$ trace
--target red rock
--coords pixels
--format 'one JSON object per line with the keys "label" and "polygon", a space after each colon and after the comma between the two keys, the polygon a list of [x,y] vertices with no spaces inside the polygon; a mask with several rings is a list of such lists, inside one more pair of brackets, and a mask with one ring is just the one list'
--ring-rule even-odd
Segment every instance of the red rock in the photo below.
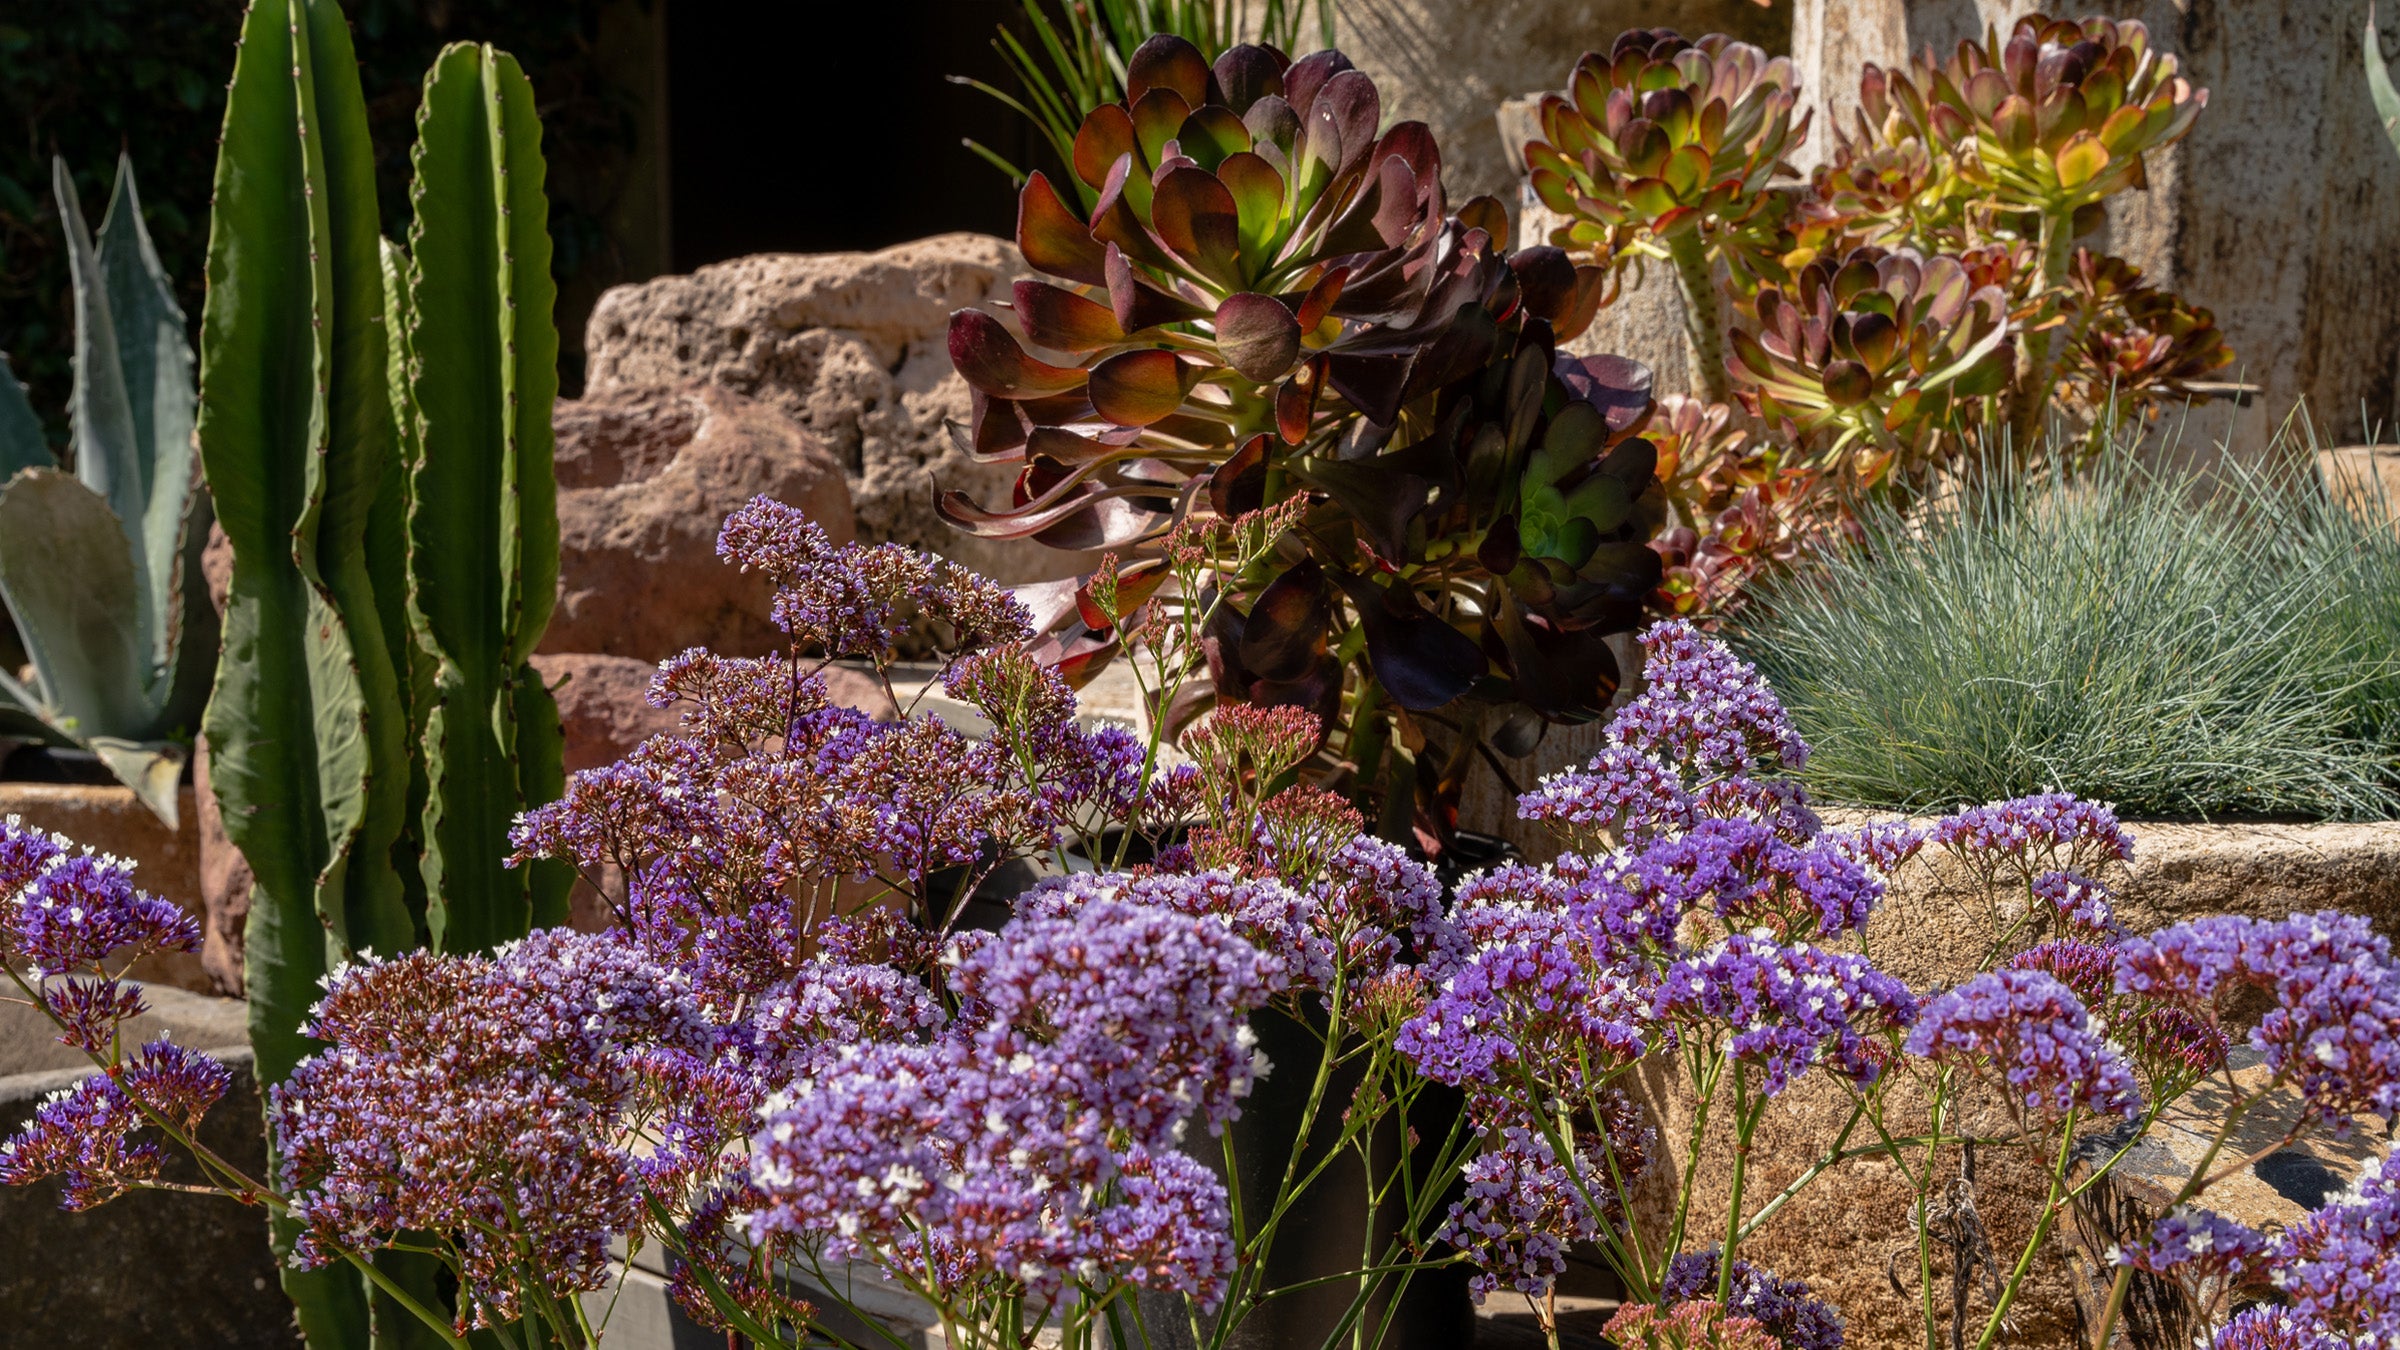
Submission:
{"label": "red rock", "polygon": [[841,465],[789,413],[721,386],[691,381],[662,387],[612,389],[584,400],[559,402],[554,415],[561,543],[559,604],[539,649],[546,653],[586,653],[656,661],[701,644],[725,654],[756,655],[775,649],[781,637],[769,621],[770,591],[761,579],[725,565],[715,554],[715,539],[726,515],[753,496],[764,495],[799,507],[840,543],[854,537],[849,492]]}

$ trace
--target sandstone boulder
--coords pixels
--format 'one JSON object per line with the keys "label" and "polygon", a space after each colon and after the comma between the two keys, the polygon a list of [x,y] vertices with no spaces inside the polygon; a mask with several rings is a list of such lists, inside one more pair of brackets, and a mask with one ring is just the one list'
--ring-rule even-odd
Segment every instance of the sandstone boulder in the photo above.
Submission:
{"label": "sandstone boulder", "polygon": [[848,489],[840,464],[785,410],[718,385],[690,379],[660,387],[614,387],[579,401],[562,401],[554,414],[561,542],[559,603],[539,650],[599,654],[653,662],[700,644],[727,654],[756,655],[777,647],[781,636],[768,619],[770,596],[763,582],[721,562],[714,549],[724,517],[756,494],[798,506],[840,543],[853,537]]}
{"label": "sandstone boulder", "polygon": [[1025,266],[1007,240],[956,232],[866,253],[756,255],[609,291],[595,308],[588,334],[588,389],[594,398],[622,398],[624,391],[700,380],[745,394],[790,416],[833,456],[849,479],[858,537],[933,549],[1010,583],[1065,576],[1084,560],[1027,544],[980,541],[951,530],[931,509],[935,483],[999,501],[1013,479],[1009,470],[976,464],[954,446],[945,424],[968,419],[970,393],[950,367],[945,338],[951,312],[1002,300]]}

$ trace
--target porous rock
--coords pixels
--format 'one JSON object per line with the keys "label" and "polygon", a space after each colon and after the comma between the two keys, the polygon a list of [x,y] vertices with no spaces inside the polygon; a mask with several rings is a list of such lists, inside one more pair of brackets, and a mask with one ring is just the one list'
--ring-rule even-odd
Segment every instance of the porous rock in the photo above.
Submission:
{"label": "porous rock", "polygon": [[538,650],[550,653],[591,653],[654,662],[701,644],[726,655],[757,655],[774,649],[782,638],[769,619],[770,591],[760,578],[728,565],[715,554],[716,538],[726,516],[756,495],[797,506],[838,544],[853,538],[849,491],[840,464],[786,410],[719,385],[687,378],[669,386],[613,386],[582,400],[560,402],[556,411],[560,576],[558,605]]}
{"label": "porous rock", "polygon": [[951,312],[1004,301],[1025,266],[1008,241],[979,234],[952,232],[867,253],[753,255],[609,291],[595,308],[587,336],[589,392],[596,397],[617,397],[621,391],[701,380],[748,395],[789,415],[830,453],[848,477],[859,538],[932,549],[1008,583],[1068,576],[1088,560],[1030,545],[977,540],[952,529],[933,512],[934,487],[961,489],[986,502],[1004,501],[1013,476],[1007,468],[979,465],[955,446],[946,424],[969,419],[969,390],[949,365],[946,333]]}

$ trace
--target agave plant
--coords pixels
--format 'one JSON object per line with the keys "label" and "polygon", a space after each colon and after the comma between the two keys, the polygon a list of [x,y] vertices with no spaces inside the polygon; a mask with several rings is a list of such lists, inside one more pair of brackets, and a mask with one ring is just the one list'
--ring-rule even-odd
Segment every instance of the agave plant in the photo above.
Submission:
{"label": "agave plant", "polygon": [[1839,470],[1849,488],[1872,488],[1889,481],[1908,485],[1957,446],[1960,430],[1977,412],[1970,402],[2002,392],[2012,365],[2006,297],[1995,287],[1975,288],[1957,258],[1866,246],[1839,260],[1821,259],[1802,269],[1793,292],[1764,286],[1751,307],[1758,331],[1734,333],[1734,361],[1744,383],[1743,400],[1753,414],[1807,448],[1796,466]]}
{"label": "agave plant", "polygon": [[0,735],[75,745],[92,751],[170,828],[177,824],[178,788],[188,740],[205,702],[216,651],[216,614],[204,590],[197,558],[210,522],[208,498],[195,488],[193,357],[184,319],[146,231],[130,161],[121,156],[109,205],[95,242],[63,161],[54,161],[54,189],[69,247],[76,321],[70,473],[57,467],[22,390],[0,363],[0,593],[29,660],[31,679],[0,669]]}
{"label": "agave plant", "polygon": [[1565,94],[1547,94],[1539,111],[1543,137],[1524,147],[1532,189],[1549,208],[1567,218],[1552,242],[1614,261],[1644,256],[1666,260],[1674,266],[1705,385],[1712,399],[1724,400],[1722,327],[1711,263],[1719,261],[1739,275],[1774,269],[1772,245],[1783,203],[1765,188],[1789,168],[1783,157],[1806,136],[1809,118],[1791,119],[1799,87],[1790,61],[1716,33],[1693,42],[1665,29],[1620,34],[1607,55],[1587,53],[1575,68]]}
{"label": "agave plant", "polygon": [[1032,537],[1062,548],[1112,547],[1158,537],[1203,490],[1228,514],[1255,505],[1284,481],[1288,455],[1367,425],[1370,439],[1388,434],[1405,406],[1483,362],[1499,342],[1498,312],[1527,308],[1570,330],[1598,304],[1599,270],[1554,264],[1523,285],[1498,250],[1506,216],[1486,197],[1453,217],[1444,210],[1438,150],[1423,123],[1403,122],[1379,134],[1380,100],[1372,82],[1335,51],[1291,61],[1270,47],[1235,46],[1210,65],[1188,41],[1161,35],[1137,50],[1127,72],[1128,101],[1095,108],[1078,130],[1072,154],[1078,178],[1100,190],[1093,210],[1079,215],[1038,172],[1022,191],[1016,237],[1028,264],[1047,277],[1018,282],[1007,318],[972,309],[952,316],[951,359],[976,394],[968,448],[981,460],[1025,464],[1010,506],[991,510],[954,491],[938,500],[950,522],[984,537]]}

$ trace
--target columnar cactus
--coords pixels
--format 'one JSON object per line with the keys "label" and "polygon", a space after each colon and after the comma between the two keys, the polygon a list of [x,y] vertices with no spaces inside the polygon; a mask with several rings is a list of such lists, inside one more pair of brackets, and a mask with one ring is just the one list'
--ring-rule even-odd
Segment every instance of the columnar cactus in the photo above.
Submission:
{"label": "columnar cactus", "polygon": [[[556,583],[557,533],[549,440],[556,350],[539,140],[530,87],[511,59],[484,46],[451,47],[429,74],[417,145],[413,257],[380,239],[363,100],[344,16],[334,0],[255,0],[244,26],[218,168],[202,346],[200,450],[234,556],[224,648],[206,724],[226,830],[256,875],[245,959],[260,1079],[279,1083],[313,1046],[300,1030],[327,969],[367,952],[483,949],[564,917],[564,874],[504,869],[506,827],[523,807],[555,797],[562,779],[557,711],[525,662],[546,623]],[[376,1319],[355,1278],[287,1270],[284,1276],[312,1345],[363,1346]],[[434,1270],[400,1256],[378,1271],[423,1299],[437,1297]]]}

